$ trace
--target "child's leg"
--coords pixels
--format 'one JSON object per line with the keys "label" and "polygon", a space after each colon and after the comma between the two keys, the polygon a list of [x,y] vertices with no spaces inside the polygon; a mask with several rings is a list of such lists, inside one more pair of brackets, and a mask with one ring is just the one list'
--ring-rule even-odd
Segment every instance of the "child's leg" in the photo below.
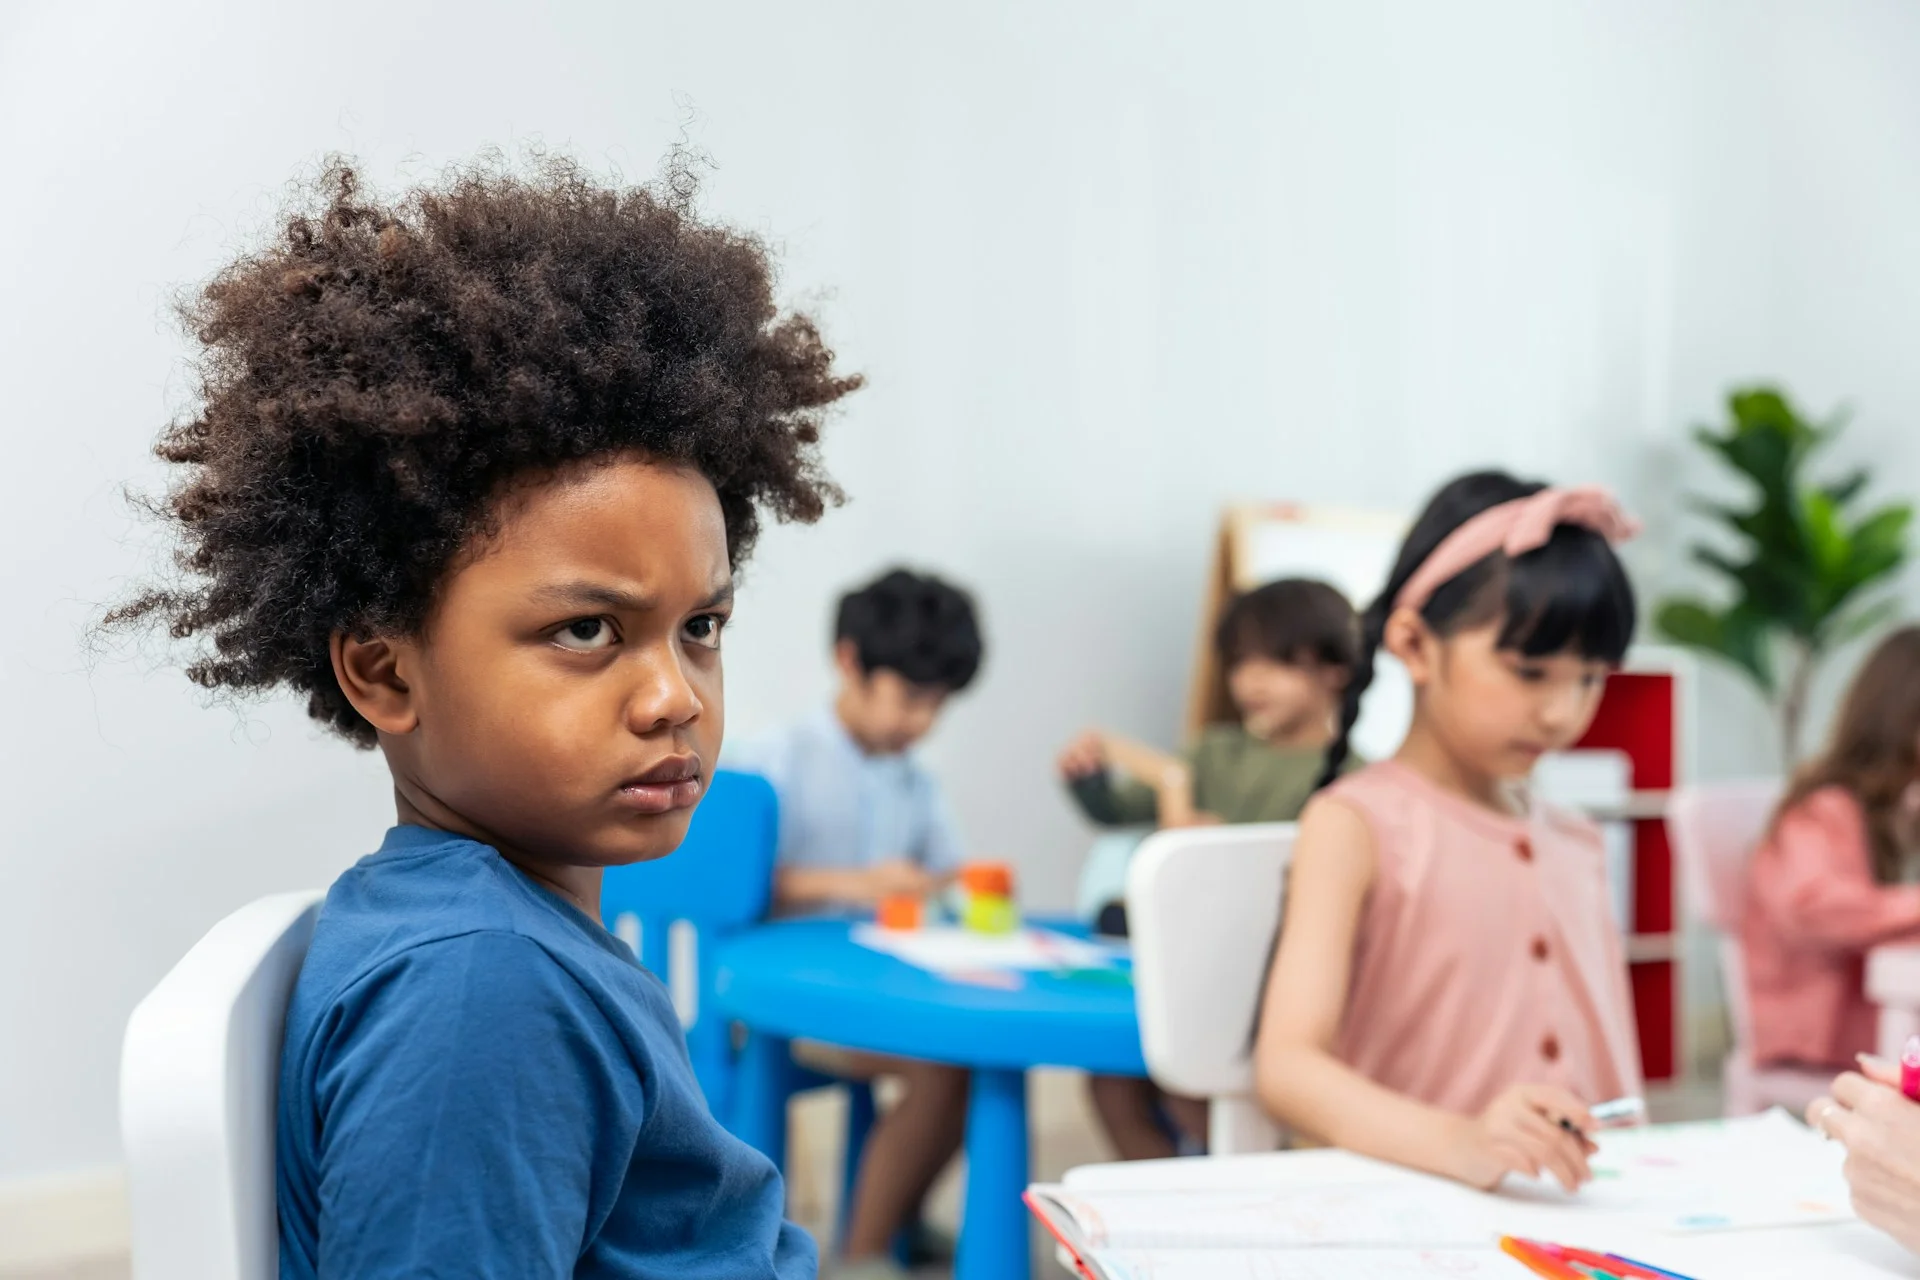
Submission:
{"label": "child's leg", "polygon": [[1134,1160],[1172,1157],[1177,1153],[1173,1140],[1162,1125],[1156,1109],[1157,1091],[1150,1081],[1136,1077],[1093,1075],[1088,1077],[1088,1088],[1094,1108],[1109,1139],[1122,1160]]}
{"label": "child's leg", "polygon": [[862,1156],[844,1250],[850,1260],[885,1254],[896,1232],[912,1221],[936,1178],[962,1146],[969,1077],[963,1068],[909,1060],[889,1061],[885,1072],[901,1076],[905,1087],[903,1096],[874,1123]]}
{"label": "child's leg", "polygon": [[1209,1140],[1210,1105],[1206,1100],[1161,1091],[1157,1100],[1165,1114],[1187,1139],[1204,1150]]}

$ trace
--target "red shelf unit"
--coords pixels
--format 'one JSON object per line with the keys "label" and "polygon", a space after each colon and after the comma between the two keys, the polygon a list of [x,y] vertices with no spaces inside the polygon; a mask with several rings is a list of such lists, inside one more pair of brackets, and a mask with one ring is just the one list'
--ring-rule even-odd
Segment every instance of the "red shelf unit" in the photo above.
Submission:
{"label": "red shelf unit", "polygon": [[1650,1081],[1670,1081],[1678,1075],[1680,1063],[1680,923],[1676,906],[1676,875],[1660,801],[1681,782],[1686,751],[1684,660],[1651,650],[1630,656],[1627,667],[1609,678],[1595,719],[1578,747],[1620,751],[1629,758],[1636,803],[1625,819],[1632,827],[1634,876],[1633,919],[1625,924],[1629,935],[1630,978],[1645,1076]]}

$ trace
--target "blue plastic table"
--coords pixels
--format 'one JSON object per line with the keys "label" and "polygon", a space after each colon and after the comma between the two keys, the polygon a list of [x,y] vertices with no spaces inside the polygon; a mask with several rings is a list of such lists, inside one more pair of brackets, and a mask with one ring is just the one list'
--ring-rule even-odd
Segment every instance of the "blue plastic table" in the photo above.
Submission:
{"label": "blue plastic table", "polygon": [[[786,1121],[782,1080],[790,1061],[790,1039],[804,1038],[857,1049],[961,1065],[973,1069],[966,1134],[965,1220],[956,1261],[956,1280],[1021,1280],[1030,1273],[1027,1215],[1020,1198],[1030,1177],[1025,1072],[1033,1066],[1060,1066],[1116,1075],[1145,1075],[1131,984],[1041,973],[1024,973],[1018,989],[1002,989],[945,979],[854,943],[846,920],[793,920],[752,927],[721,944],[715,992],[727,1015],[750,1029],[736,1085],[735,1127],[740,1137],[772,1155],[783,1150]],[[1076,926],[1035,921],[1071,933]]]}

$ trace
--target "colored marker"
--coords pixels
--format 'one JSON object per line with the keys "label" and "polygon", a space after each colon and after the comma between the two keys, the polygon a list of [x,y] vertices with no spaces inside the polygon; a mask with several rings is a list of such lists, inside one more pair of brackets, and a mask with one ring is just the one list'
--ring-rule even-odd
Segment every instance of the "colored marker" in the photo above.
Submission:
{"label": "colored marker", "polygon": [[[1637,1096],[1626,1096],[1593,1105],[1588,1111],[1594,1120],[1596,1128],[1601,1130],[1635,1125],[1644,1120],[1646,1112],[1644,1100]],[[1583,1131],[1568,1118],[1562,1116],[1558,1122],[1560,1127],[1567,1132],[1583,1136]]]}
{"label": "colored marker", "polygon": [[1540,1250],[1530,1242],[1503,1235],[1500,1240],[1501,1250],[1522,1263],[1536,1274],[1549,1280],[1589,1280],[1580,1271]]}
{"label": "colored marker", "polygon": [[1920,1101],[1920,1035],[1913,1035],[1907,1040],[1900,1058],[1900,1088],[1904,1096],[1911,1100]]}
{"label": "colored marker", "polygon": [[1584,1268],[1598,1275],[1616,1280],[1663,1280],[1673,1274],[1646,1266],[1612,1254],[1602,1254],[1578,1248],[1527,1239],[1523,1243],[1577,1268]]}
{"label": "colored marker", "polygon": [[1604,1256],[1609,1260],[1638,1268],[1648,1275],[1666,1280],[1692,1280],[1692,1278],[1675,1272],[1644,1263],[1616,1254],[1609,1253]]}
{"label": "colored marker", "polygon": [[1637,1096],[1626,1096],[1597,1104],[1589,1109],[1597,1125],[1602,1129],[1636,1124],[1645,1119],[1646,1107],[1644,1100]]}

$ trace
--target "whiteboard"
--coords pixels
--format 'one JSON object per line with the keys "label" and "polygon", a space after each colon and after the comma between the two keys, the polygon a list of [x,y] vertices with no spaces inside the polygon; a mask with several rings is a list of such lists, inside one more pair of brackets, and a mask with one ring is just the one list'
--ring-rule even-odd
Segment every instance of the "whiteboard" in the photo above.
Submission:
{"label": "whiteboard", "polygon": [[[1243,591],[1282,577],[1309,577],[1326,581],[1343,592],[1358,610],[1364,610],[1383,589],[1407,529],[1406,519],[1386,513],[1291,504],[1237,510],[1233,530],[1232,569],[1234,590]],[[1397,660],[1382,650],[1376,655],[1374,680],[1363,701],[1361,715],[1351,738],[1353,750],[1370,760],[1385,759],[1398,748],[1411,721],[1413,696],[1410,680]]]}

